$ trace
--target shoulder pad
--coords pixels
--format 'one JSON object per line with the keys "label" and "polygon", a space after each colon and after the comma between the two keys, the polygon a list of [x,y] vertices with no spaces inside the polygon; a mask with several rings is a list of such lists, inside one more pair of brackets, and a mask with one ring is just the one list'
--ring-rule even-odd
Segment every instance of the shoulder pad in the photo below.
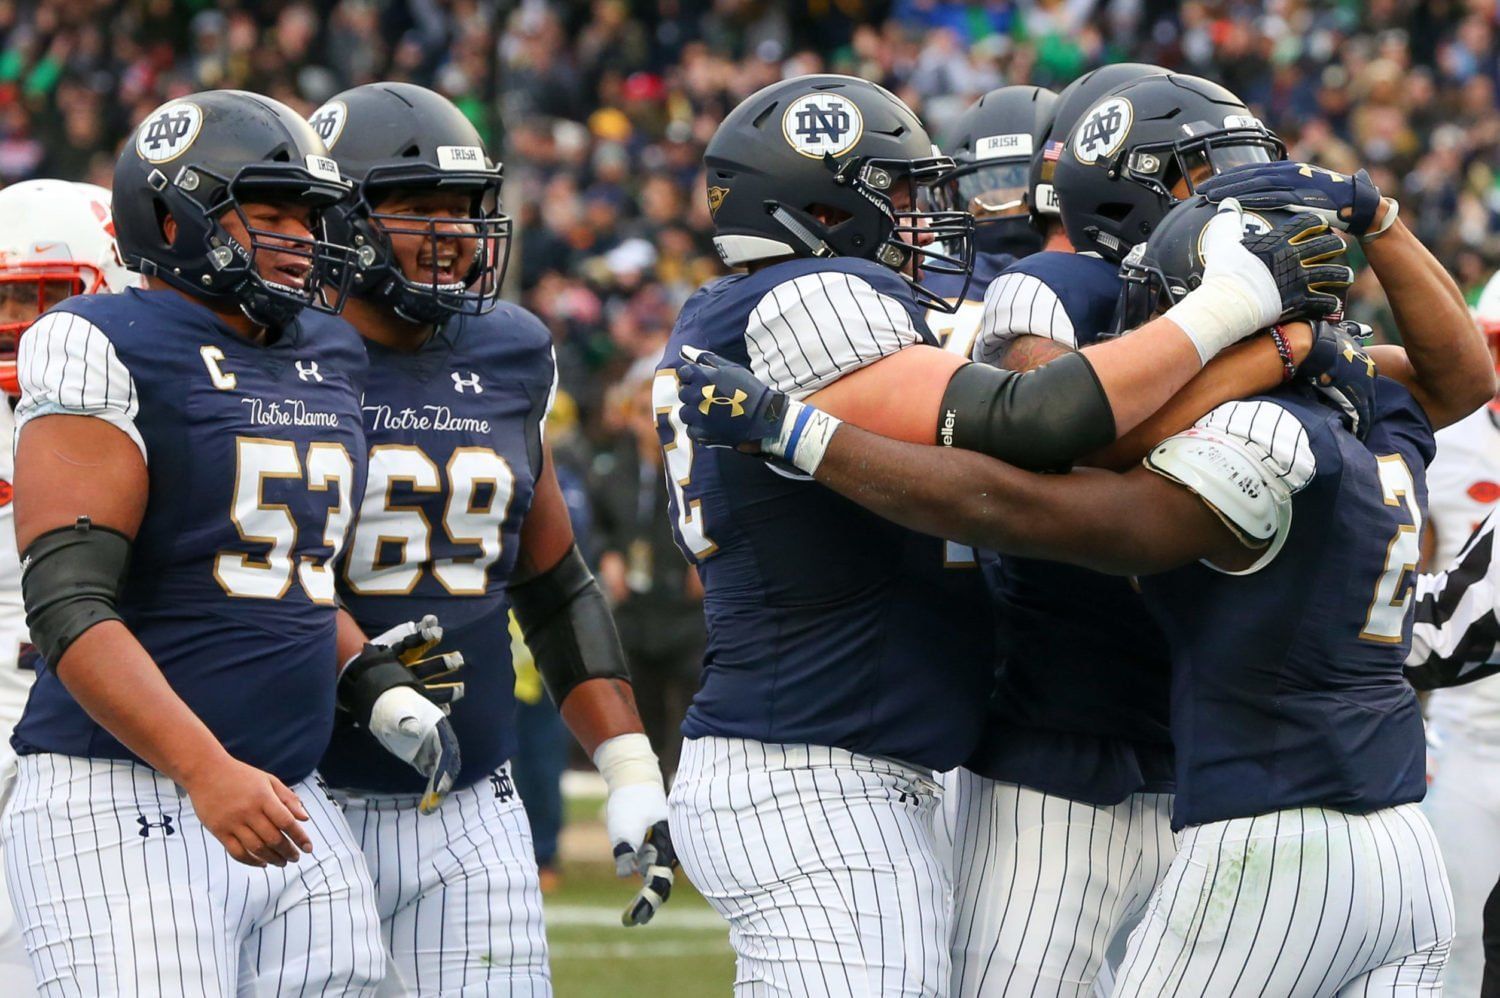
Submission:
{"label": "shoulder pad", "polygon": [[1289,533],[1293,511],[1292,496],[1295,491],[1266,455],[1242,438],[1202,425],[1162,441],[1150,451],[1144,462],[1147,468],[1191,490],[1234,532],[1246,547],[1264,549],[1261,555],[1250,568],[1226,574],[1251,574],[1276,558]]}

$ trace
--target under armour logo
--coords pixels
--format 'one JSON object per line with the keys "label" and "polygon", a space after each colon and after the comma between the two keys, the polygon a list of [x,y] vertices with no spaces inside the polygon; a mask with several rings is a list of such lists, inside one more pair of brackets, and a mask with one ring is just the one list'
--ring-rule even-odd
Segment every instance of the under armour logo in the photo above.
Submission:
{"label": "under armour logo", "polygon": [[1298,173],[1303,177],[1311,178],[1317,173],[1323,174],[1330,178],[1333,182],[1341,182],[1345,179],[1341,174],[1323,167],[1304,163],[1299,165]]}
{"label": "under armour logo", "polygon": [[318,369],[318,365],[316,361],[305,361],[297,360],[295,364],[299,379],[304,382],[311,381],[316,381],[320,383],[324,380]]}
{"label": "under armour logo", "polygon": [[454,383],[455,391],[461,394],[471,388],[475,394],[481,394],[483,390],[478,374],[471,372],[463,372],[453,371],[450,375]]}
{"label": "under armour logo", "polygon": [[1368,355],[1356,349],[1352,343],[1345,343],[1342,354],[1346,361],[1353,363],[1357,360],[1365,365],[1367,376],[1373,378],[1377,372],[1375,366]]}
{"label": "under armour logo", "polygon": [[496,798],[503,802],[511,800],[516,793],[508,771],[501,770],[490,774],[489,780],[494,788]]}
{"label": "under armour logo", "polygon": [[159,815],[160,821],[150,821],[146,815],[142,814],[136,819],[140,829],[138,834],[143,838],[149,837],[152,829],[162,829],[164,834],[169,836],[175,834],[172,817],[164,814]]}
{"label": "under armour logo", "polygon": [[716,396],[716,385],[711,384],[703,387],[702,392],[704,399],[699,405],[699,411],[705,415],[709,414],[713,405],[726,405],[730,406],[731,417],[740,417],[746,412],[742,403],[748,398],[747,393],[740,389],[735,389],[732,397],[728,396]]}

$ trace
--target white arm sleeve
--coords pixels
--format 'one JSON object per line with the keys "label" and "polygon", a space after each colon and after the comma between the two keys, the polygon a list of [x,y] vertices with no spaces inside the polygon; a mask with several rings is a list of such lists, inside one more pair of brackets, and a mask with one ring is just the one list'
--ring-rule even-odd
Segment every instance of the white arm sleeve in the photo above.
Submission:
{"label": "white arm sleeve", "polygon": [[771,288],[749,316],[745,336],[752,372],[761,380],[799,401],[851,372],[922,340],[904,306],[860,277],[842,271],[806,274]]}
{"label": "white arm sleeve", "polygon": [[1021,273],[1003,273],[987,287],[979,330],[970,358],[979,362],[995,364],[1009,341],[1021,335],[1034,335],[1055,340],[1071,348],[1077,348],[1075,332],[1070,318],[1054,290],[1035,275]]}
{"label": "white arm sleeve", "polygon": [[[1307,486],[1316,475],[1316,463],[1306,429],[1294,415],[1274,401],[1234,401],[1217,407],[1184,433],[1177,434],[1154,447],[1144,462],[1149,469],[1194,491],[1248,546],[1263,547],[1263,553],[1250,568],[1226,574],[1251,574],[1275,559],[1291,528],[1292,496]],[[1208,567],[1226,571],[1205,560]]]}
{"label": "white arm sleeve", "polygon": [[51,312],[40,317],[21,337],[17,364],[22,396],[16,410],[17,433],[32,419],[55,414],[88,416],[102,419],[127,434],[147,459],[145,443],[134,422],[140,404],[133,380],[105,333],[82,317],[66,312]]}

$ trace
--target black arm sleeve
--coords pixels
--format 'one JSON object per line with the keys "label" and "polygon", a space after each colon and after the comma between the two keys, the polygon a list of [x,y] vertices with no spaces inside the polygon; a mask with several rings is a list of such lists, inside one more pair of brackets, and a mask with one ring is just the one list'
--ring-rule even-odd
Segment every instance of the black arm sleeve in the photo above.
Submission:
{"label": "black arm sleeve", "polygon": [[1110,402],[1087,359],[1080,353],[1070,353],[1023,374],[973,362],[958,369],[950,379],[942,400],[938,438],[942,445],[980,452],[1027,470],[1053,470],[1067,467],[1073,461],[1115,441],[1116,427]]}
{"label": "black arm sleeve", "polygon": [[554,568],[510,587],[509,593],[524,638],[533,655],[541,678],[555,704],[560,705],[575,687],[588,680],[602,678],[631,679],[614,620],[599,585],[574,544]]}
{"label": "black arm sleeve", "polygon": [[86,516],[73,525],[52,530],[37,537],[22,555],[22,592],[31,638],[48,666],[54,669],[71,643],[97,623],[121,619],[115,604],[127,573],[132,543],[126,536],[112,529],[94,526]]}

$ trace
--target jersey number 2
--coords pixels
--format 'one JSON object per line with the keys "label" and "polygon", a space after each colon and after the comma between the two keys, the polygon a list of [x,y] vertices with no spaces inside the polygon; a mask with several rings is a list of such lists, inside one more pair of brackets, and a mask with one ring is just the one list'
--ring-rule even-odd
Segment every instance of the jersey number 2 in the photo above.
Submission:
{"label": "jersey number 2", "polygon": [[1360,639],[1396,645],[1401,642],[1407,613],[1411,603],[1411,591],[1420,554],[1421,513],[1418,507],[1416,488],[1411,472],[1401,456],[1393,454],[1377,457],[1377,467],[1385,504],[1392,507],[1405,506],[1411,522],[1398,524],[1396,532],[1389,542],[1383,570],[1377,581],[1364,625],[1359,635]]}

